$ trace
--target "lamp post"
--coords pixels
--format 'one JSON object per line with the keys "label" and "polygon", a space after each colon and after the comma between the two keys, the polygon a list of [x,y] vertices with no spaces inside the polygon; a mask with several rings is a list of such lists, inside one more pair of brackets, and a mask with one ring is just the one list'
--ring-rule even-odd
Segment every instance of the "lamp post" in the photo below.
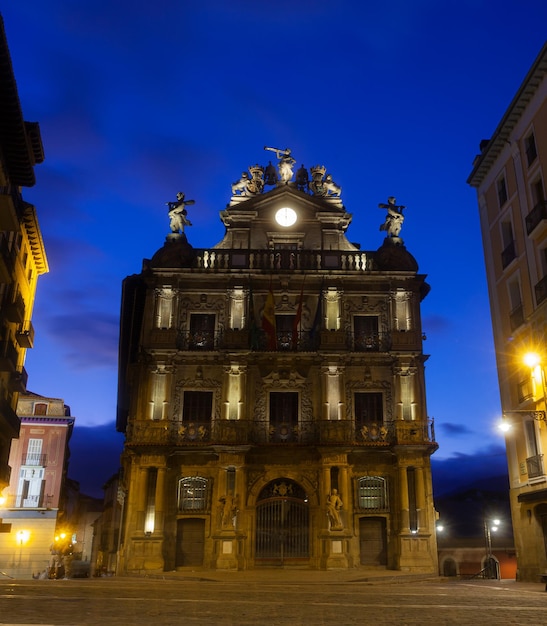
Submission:
{"label": "lamp post", "polygon": [[490,519],[486,518],[483,520],[484,524],[484,529],[486,545],[486,560],[485,573],[487,578],[496,579],[500,578],[499,566],[497,560],[493,558],[492,549],[492,532],[497,532],[501,523],[499,519]]}

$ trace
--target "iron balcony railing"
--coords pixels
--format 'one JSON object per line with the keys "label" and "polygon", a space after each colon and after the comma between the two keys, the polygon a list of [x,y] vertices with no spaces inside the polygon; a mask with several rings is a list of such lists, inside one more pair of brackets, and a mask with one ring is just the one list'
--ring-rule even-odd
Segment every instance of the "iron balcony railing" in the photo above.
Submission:
{"label": "iron balcony railing", "polygon": [[16,494],[18,495],[11,495],[7,496],[5,504],[3,506],[8,509],[19,509],[50,508],[53,501],[53,496],[44,494],[34,495]]}
{"label": "iron balcony railing", "polygon": [[284,444],[319,445],[346,445],[372,447],[388,447],[392,445],[412,445],[435,444],[433,421],[429,419],[421,421],[396,420],[382,423],[376,422],[356,423],[350,420],[311,420],[295,422],[272,422],[264,420],[231,420],[172,422],[166,420],[133,422],[127,426],[127,445],[218,445],[233,444],[237,445],[250,444],[261,445]]}
{"label": "iron balcony railing", "polygon": [[530,235],[535,229],[543,220],[547,219],[547,200],[543,200],[534,206],[534,207],[526,217],[525,219],[527,234]]}
{"label": "iron balcony railing", "polygon": [[526,461],[528,477],[531,478],[535,478],[540,477],[544,475],[543,464],[543,454],[539,454],[527,458]]}
{"label": "iron balcony railing", "polygon": [[251,330],[232,330],[221,332],[195,331],[178,331],[174,334],[170,329],[163,331],[156,330],[150,337],[151,346],[166,347],[172,346],[181,351],[204,351],[244,349],[255,351],[291,352],[306,352],[324,349],[343,349],[356,352],[386,352],[392,349],[420,349],[420,341],[393,341],[389,332],[357,333],[341,331],[324,331],[320,332],[308,331],[277,331],[273,340],[261,329]]}
{"label": "iron balcony railing", "polygon": [[547,297],[547,274],[535,285],[535,293],[537,305],[541,304]]}
{"label": "iron balcony railing", "polygon": [[22,460],[22,465],[27,466],[33,466],[46,467],[46,454],[28,453],[23,455]]}

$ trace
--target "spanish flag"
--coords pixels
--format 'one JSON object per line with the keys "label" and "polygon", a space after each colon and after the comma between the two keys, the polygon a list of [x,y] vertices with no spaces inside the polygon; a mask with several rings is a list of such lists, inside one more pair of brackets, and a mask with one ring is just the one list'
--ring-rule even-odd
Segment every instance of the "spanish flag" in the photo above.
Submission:
{"label": "spanish flag", "polygon": [[266,344],[268,350],[276,350],[277,346],[275,313],[275,304],[271,281],[265,303],[262,318],[262,328],[266,336]]}

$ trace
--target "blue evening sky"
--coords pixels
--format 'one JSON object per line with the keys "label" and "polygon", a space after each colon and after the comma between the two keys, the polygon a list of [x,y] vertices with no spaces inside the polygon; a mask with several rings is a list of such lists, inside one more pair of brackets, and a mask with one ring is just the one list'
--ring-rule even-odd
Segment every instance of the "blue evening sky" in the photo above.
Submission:
{"label": "blue evening sky", "polygon": [[491,135],[546,39],[546,0],[280,0],[270,3],[243,0],[159,1],[125,0],[17,0],[2,9],[24,117],[40,123],[47,161],[36,167],[37,184],[23,196],[36,205],[51,271],[40,279],[33,319],[36,331],[35,348],[26,356],[30,391],[64,399],[77,419],[69,474],[89,493],[100,493],[101,484],[115,471],[123,439],[115,430],[118,321],[122,278],[140,272],[142,261],[161,247],[169,230],[165,204],[180,190],[196,202],[189,209],[188,239],[196,247],[213,246],[225,231],[218,216],[229,200],[231,185],[251,163],[266,164],[272,156],[262,146],[290,147],[298,165],[324,164],[342,189],[343,202],[354,218],[347,237],[369,251],[379,248],[385,235],[378,229],[385,215],[377,207],[391,195],[407,207],[402,237],[433,289],[423,303],[428,405],[440,447],[433,459],[445,486],[474,471],[487,476],[505,472],[504,444],[494,427],[500,411],[490,317],[475,191],[465,184],[481,139]]}

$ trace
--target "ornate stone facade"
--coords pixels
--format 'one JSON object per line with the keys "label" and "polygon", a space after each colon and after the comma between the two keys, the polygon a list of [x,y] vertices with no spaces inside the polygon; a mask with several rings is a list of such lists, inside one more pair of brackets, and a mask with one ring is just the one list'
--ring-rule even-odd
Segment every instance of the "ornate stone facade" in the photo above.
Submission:
{"label": "ornate stone facade", "polygon": [[273,167],[253,166],[232,189],[232,199],[220,215],[227,229],[223,240],[208,249],[193,249],[185,233],[170,233],[163,247],[143,265],[142,272],[124,280],[121,318],[118,429],[125,432],[124,467],[125,513],[120,564],[122,571],[143,573],[192,567],[242,569],[270,566],[329,568],[377,567],[417,572],[438,572],[429,456],[438,448],[426,410],[420,303],[429,289],[414,260],[399,238],[387,236],[379,250],[362,251],[345,237],[351,218],[341,203],[339,186],[326,189],[325,167],[309,169],[316,187],[309,187],[303,165],[292,182],[290,150],[274,150],[280,160],[279,176]]}

